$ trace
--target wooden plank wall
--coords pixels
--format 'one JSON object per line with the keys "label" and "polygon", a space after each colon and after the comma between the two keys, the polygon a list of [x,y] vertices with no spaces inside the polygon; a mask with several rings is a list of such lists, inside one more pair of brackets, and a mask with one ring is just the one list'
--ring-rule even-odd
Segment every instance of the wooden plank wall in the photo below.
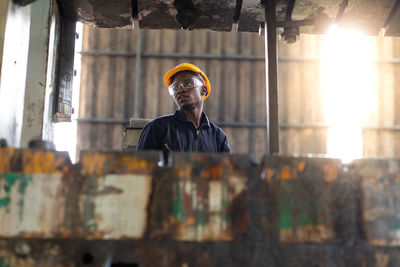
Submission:
{"label": "wooden plank wall", "polygon": [[[207,73],[212,85],[212,93],[205,103],[205,111],[211,120],[222,127],[228,136],[233,153],[249,153],[257,162],[265,152],[265,83],[264,38],[252,33],[235,33],[203,31],[191,31],[127,30],[99,29],[84,27],[82,67],[77,153],[83,149],[104,149],[121,150],[123,140],[123,127],[127,124],[130,117],[151,118],[173,112],[176,107],[168,93],[163,81],[163,74],[172,67],[182,62],[191,62],[197,65]],[[280,141],[280,154],[287,155],[325,154],[327,150],[327,129],[324,115],[323,96],[321,88],[321,49],[322,41],[319,35],[302,35],[301,40],[292,45],[288,45],[278,42],[278,50],[279,62],[278,66]],[[400,110],[397,106],[400,101],[400,68],[398,63],[400,43],[398,39],[379,36],[376,40],[376,59],[383,61],[375,63],[378,76],[374,102],[368,125],[389,128],[381,129],[366,127],[363,132],[365,157],[392,157],[400,155],[400,137],[395,125],[400,125]],[[141,57],[137,56],[141,46]]]}

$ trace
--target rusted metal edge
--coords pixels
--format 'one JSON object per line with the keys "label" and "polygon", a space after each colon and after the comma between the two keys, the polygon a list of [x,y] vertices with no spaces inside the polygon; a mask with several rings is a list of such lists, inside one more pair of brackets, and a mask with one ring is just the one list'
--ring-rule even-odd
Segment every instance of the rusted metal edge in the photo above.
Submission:
{"label": "rusted metal edge", "polygon": [[63,240],[58,239],[42,240],[38,239],[26,240],[25,245],[29,248],[24,256],[18,250],[21,240],[15,239],[0,239],[2,254],[2,263],[6,266],[8,260],[22,262],[51,265],[58,264],[68,266],[82,266],[87,265],[94,266],[105,266],[109,264],[119,264],[123,266],[377,266],[393,266],[381,264],[387,262],[398,263],[399,249],[375,247],[367,244],[339,245],[322,245],[316,246],[311,244],[293,245],[284,245],[268,242],[205,243],[166,241],[129,241]]}

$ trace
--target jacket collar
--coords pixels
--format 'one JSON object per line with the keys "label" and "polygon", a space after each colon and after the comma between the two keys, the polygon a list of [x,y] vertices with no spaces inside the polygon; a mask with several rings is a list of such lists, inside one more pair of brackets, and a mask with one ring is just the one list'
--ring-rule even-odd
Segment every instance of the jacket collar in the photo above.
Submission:
{"label": "jacket collar", "polygon": [[[183,110],[179,108],[175,111],[174,116],[177,120],[184,122],[190,123],[193,124],[192,121],[190,121],[186,115],[183,111]],[[210,127],[210,123],[208,118],[204,112],[202,112],[202,115],[199,128],[204,127]]]}

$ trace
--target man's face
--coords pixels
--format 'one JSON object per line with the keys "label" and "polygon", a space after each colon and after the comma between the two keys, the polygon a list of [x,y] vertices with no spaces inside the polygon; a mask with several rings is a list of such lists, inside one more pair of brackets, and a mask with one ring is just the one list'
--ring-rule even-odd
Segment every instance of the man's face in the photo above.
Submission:
{"label": "man's face", "polygon": [[203,83],[202,79],[195,75],[187,72],[181,72],[176,75],[172,83],[176,83],[179,85],[177,91],[173,96],[174,100],[178,106],[184,110],[189,110],[202,105],[203,101],[203,96],[206,94],[207,90],[206,86],[203,85],[190,88],[184,88],[181,84],[187,84],[187,82],[193,79],[199,80]]}

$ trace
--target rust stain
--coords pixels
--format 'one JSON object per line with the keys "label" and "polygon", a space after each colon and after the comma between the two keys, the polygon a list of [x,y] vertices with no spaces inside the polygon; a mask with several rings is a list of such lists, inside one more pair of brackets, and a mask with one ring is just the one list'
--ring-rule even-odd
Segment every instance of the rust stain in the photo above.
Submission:
{"label": "rust stain", "polygon": [[306,166],[306,162],[302,161],[300,163],[299,161],[298,168],[299,172],[303,172],[304,171]]}
{"label": "rust stain", "polygon": [[363,213],[363,219],[368,222],[372,222],[380,218],[383,218],[387,216],[390,216],[392,212],[391,212],[389,208],[380,206],[376,207],[370,208],[365,208],[364,212]]}
{"label": "rust stain", "polygon": [[218,236],[207,234],[204,235],[201,240],[204,241],[214,241],[218,240],[223,241],[232,241],[231,231],[223,231],[219,233]]}
{"label": "rust stain", "polygon": [[108,172],[119,173],[128,173],[133,171],[140,172],[151,170],[151,166],[146,160],[134,158],[134,157],[127,155],[118,156],[117,154],[93,153],[89,153],[82,155],[81,159],[82,165],[82,175],[103,175]]}
{"label": "rust stain", "polygon": [[274,175],[275,174],[275,170],[271,168],[269,168],[267,167],[265,171],[265,176],[268,181],[270,181]]}
{"label": "rust stain", "polygon": [[281,229],[280,232],[280,238],[279,238],[281,242],[286,242],[290,243],[295,242],[310,242],[321,243],[334,237],[334,233],[331,228],[324,225],[306,225],[299,227],[295,230],[292,228]]}
{"label": "rust stain", "polygon": [[62,166],[64,162],[64,159],[60,157],[57,157],[55,153],[50,151],[27,151],[23,156],[23,173],[59,173],[63,170]]}
{"label": "rust stain", "polygon": [[122,160],[123,164],[128,167],[135,169],[145,169],[149,166],[148,165],[147,161],[143,160],[139,160],[135,158],[127,157],[123,157]]}
{"label": "rust stain", "polygon": [[190,165],[188,165],[178,169],[178,176],[181,177],[190,177],[192,172],[192,166]]}
{"label": "rust stain", "polygon": [[43,232],[32,232],[26,233],[28,232],[22,232],[19,236],[22,238],[30,239],[31,238],[42,238],[46,236],[47,235]]}
{"label": "rust stain", "polygon": [[382,169],[377,167],[371,166],[368,164],[361,164],[363,165],[359,166],[358,173],[364,178],[362,179],[370,183],[374,183],[378,181],[383,175],[384,173]]}
{"label": "rust stain", "polygon": [[206,178],[219,178],[223,177],[224,170],[222,166],[220,165],[216,165],[214,166],[206,169],[201,172],[200,176]]}
{"label": "rust stain", "polygon": [[185,224],[188,225],[194,225],[196,222],[196,218],[193,216],[189,216],[186,221]]}
{"label": "rust stain", "polygon": [[116,195],[121,194],[125,191],[117,187],[109,185],[110,186],[106,186],[100,190],[97,190],[97,188],[89,187],[90,188],[84,187],[84,190],[83,188],[82,193],[84,193],[89,196],[96,196],[118,194]]}
{"label": "rust stain", "polygon": [[97,222],[99,222],[103,221],[103,215],[100,213],[96,213],[95,218]]}
{"label": "rust stain", "polygon": [[290,166],[286,165],[284,165],[281,169],[280,179],[281,178],[283,180],[287,180],[292,179]]}
{"label": "rust stain", "polygon": [[0,173],[9,173],[10,171],[10,160],[13,153],[14,153],[14,149],[12,148],[0,148]]}
{"label": "rust stain", "polygon": [[70,229],[64,228],[62,228],[59,233],[59,236],[62,238],[66,238],[71,237],[72,233]]}
{"label": "rust stain", "polygon": [[223,161],[224,165],[225,164],[224,168],[225,166],[225,171],[231,173],[229,172],[234,172],[235,167],[232,161],[231,162],[228,158],[224,158]]}
{"label": "rust stain", "polygon": [[389,265],[390,259],[389,254],[387,253],[377,251],[377,252],[374,253],[375,265],[377,267],[387,267]]}
{"label": "rust stain", "polygon": [[335,180],[337,178],[338,174],[338,166],[335,164],[324,164],[323,166],[324,174],[324,178],[327,182],[331,182]]}
{"label": "rust stain", "polygon": [[103,173],[103,169],[109,157],[103,154],[97,153],[93,154],[88,154],[82,155],[81,162],[82,162],[82,166],[81,170],[83,175],[93,174],[102,175]]}
{"label": "rust stain", "polygon": [[383,246],[394,245],[392,244],[386,240],[382,239],[374,238],[373,239],[369,239],[368,242],[369,244],[377,246]]}

